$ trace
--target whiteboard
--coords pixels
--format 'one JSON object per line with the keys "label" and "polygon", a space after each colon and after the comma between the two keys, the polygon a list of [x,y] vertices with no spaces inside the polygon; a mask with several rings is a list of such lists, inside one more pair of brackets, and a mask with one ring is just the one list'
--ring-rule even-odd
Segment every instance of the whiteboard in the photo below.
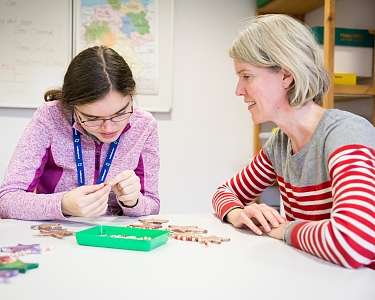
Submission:
{"label": "whiteboard", "polygon": [[65,71],[72,57],[72,0],[0,0],[0,107],[11,107],[34,108],[44,102],[43,97],[45,91],[51,88],[61,87]]}

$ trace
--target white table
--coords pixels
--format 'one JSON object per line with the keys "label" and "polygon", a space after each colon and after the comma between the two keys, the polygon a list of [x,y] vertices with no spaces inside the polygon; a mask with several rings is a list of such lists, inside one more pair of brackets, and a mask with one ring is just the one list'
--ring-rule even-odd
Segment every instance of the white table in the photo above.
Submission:
{"label": "white table", "polygon": [[[230,225],[221,223],[215,216],[209,215],[180,215],[160,216],[170,219],[169,224],[180,225],[196,225],[208,229],[209,233],[232,238],[231,241],[218,245],[205,246],[194,242],[184,242],[171,239],[164,245],[149,252],[145,252],[81,246],[76,243],[75,237],[68,237],[61,240],[48,237],[34,237],[36,232],[30,229],[30,225],[42,223],[11,220],[0,220],[0,246],[8,246],[20,243],[26,244],[39,243],[43,246],[50,246],[52,250],[41,255],[33,255],[21,257],[26,262],[36,262],[40,264],[38,269],[31,270],[11,279],[9,284],[0,284],[0,300],[39,299],[104,299],[108,300],[117,299],[273,299],[341,299],[375,299],[375,271],[365,268],[357,270],[349,270],[326,262],[297,250],[271,238],[255,236],[248,232],[234,229]],[[109,217],[89,221],[113,225],[123,225],[134,223],[134,219]],[[77,231],[90,227],[86,224],[62,223],[64,227]]]}

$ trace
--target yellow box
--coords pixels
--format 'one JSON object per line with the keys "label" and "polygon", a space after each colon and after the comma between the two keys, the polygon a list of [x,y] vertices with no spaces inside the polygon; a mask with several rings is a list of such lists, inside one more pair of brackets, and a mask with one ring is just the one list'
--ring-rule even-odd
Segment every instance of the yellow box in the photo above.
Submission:
{"label": "yellow box", "polygon": [[335,73],[334,76],[334,84],[341,85],[356,85],[357,83],[357,77],[355,73]]}

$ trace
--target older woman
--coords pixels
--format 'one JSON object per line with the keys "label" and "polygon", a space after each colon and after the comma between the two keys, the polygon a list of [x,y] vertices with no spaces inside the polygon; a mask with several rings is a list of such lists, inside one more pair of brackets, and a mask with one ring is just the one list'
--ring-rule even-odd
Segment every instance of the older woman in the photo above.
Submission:
{"label": "older woman", "polygon": [[[323,109],[320,104],[329,84],[328,76],[324,69],[320,51],[309,29],[293,18],[283,15],[265,15],[253,19],[248,26],[235,40],[230,50],[238,80],[236,95],[242,96],[255,124],[271,121],[279,127],[245,168],[217,189],[213,197],[213,205],[218,217],[238,227],[246,227],[259,235],[265,234],[284,241],[288,244],[325,260],[350,268],[365,266],[375,269],[375,129],[367,120],[353,114],[335,109]],[[267,205],[254,203],[254,199],[268,186],[277,181],[286,215],[281,217],[277,211]]]}

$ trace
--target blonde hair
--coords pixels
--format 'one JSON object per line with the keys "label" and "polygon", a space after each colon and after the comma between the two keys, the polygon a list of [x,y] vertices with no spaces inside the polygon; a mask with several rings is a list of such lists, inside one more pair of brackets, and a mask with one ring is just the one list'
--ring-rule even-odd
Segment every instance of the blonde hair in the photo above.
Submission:
{"label": "blonde hair", "polygon": [[265,67],[277,70],[283,69],[289,72],[294,77],[294,82],[288,92],[289,103],[293,106],[301,106],[308,101],[312,101],[321,104],[324,93],[328,90],[329,82],[328,72],[324,69],[322,55],[318,45],[310,29],[298,21],[289,16],[278,14],[270,14],[256,17],[250,21],[246,29],[242,31],[234,41],[229,51],[231,57],[259,67]]}

